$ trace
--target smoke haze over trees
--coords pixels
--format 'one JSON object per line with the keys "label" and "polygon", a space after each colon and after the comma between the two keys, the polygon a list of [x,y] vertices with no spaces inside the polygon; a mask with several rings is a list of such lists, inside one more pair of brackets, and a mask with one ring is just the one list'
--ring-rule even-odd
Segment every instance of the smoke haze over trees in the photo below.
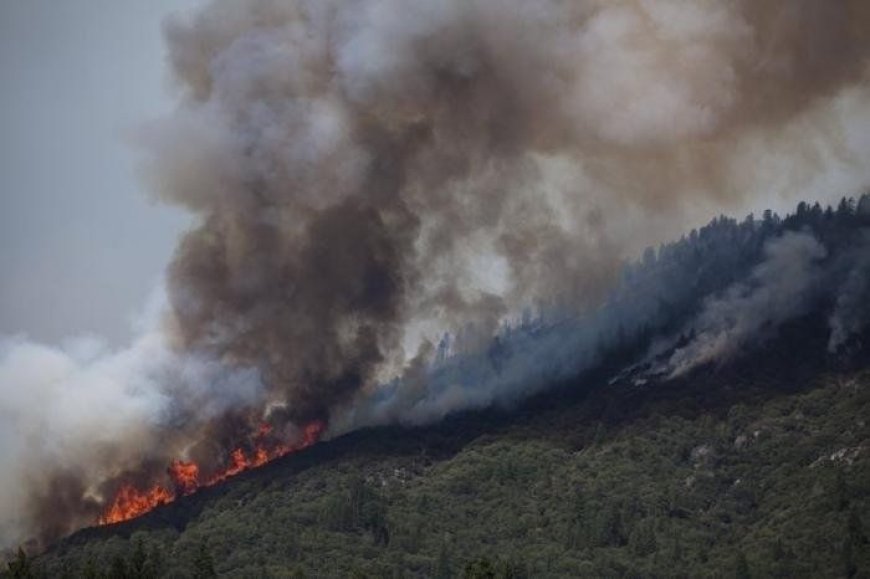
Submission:
{"label": "smoke haze over trees", "polygon": [[[859,339],[867,320],[867,198],[830,211],[802,205],[792,217],[737,221],[724,217],[633,262],[644,248],[670,241],[703,216],[753,205],[768,195],[815,198],[859,192],[867,186],[870,116],[867,82],[869,8],[860,0],[693,3],[672,0],[568,3],[555,0],[455,2],[248,0],[212,2],[190,20],[166,23],[169,59],[180,96],[176,114],[141,128],[146,175],[158,198],[191,211],[197,223],[180,241],[165,284],[131,348],[107,353],[91,339],[53,348],[10,337],[0,347],[1,414],[2,476],[0,480],[0,544],[34,535],[50,539],[95,519],[120,484],[159,481],[172,459],[194,460],[211,473],[225,465],[231,448],[249,445],[263,422],[281,443],[296,444],[311,421],[328,423],[330,436],[373,424],[430,422],[458,410],[510,403],[597,364],[610,349],[636,345],[651,373],[673,374],[725,358],[811,308],[827,307],[834,354]],[[658,356],[680,345],[667,361]]]}
{"label": "smoke haze over trees", "polygon": [[[613,291],[600,307],[580,316],[556,309],[527,312],[503,324],[491,339],[471,325],[458,334],[446,334],[431,355],[400,377],[356,396],[331,415],[333,434],[368,426],[393,423],[424,424],[439,420],[450,413],[497,404],[511,404],[596,366],[611,352],[633,349],[642,380],[682,373],[707,363],[720,364],[776,336],[780,325],[810,312],[824,314],[829,323],[831,355],[845,355],[866,342],[867,301],[859,289],[867,285],[866,244],[870,219],[868,196],[857,204],[846,200],[839,211],[801,204],[797,213],[783,219],[769,212],[761,219],[738,220],[721,217],[678,241],[648,250],[640,261],[627,265]],[[225,374],[225,368],[188,361],[175,379],[197,384],[207,379],[230,390],[241,407],[256,401],[257,391],[244,393],[253,376]],[[52,486],[43,497],[57,508],[51,515],[36,511],[39,522],[56,521],[58,526],[41,529],[46,534],[62,533],[67,520],[75,520],[79,513],[98,513],[97,505],[75,494],[86,490],[75,486],[63,496]],[[82,367],[72,374],[78,380],[108,379],[113,373],[142,368],[135,357],[123,354],[111,356],[95,368]],[[136,424],[136,408],[128,409],[129,415],[117,415],[126,399],[116,400],[89,385],[95,396],[92,405],[112,404],[119,423],[100,424],[104,436],[116,428],[126,431]],[[6,343],[1,366],[9,373],[37,354],[31,345]],[[52,354],[62,369],[76,361],[73,355]],[[68,401],[61,394],[37,390],[28,395]],[[71,448],[65,462],[72,468],[80,459]],[[57,509],[58,496],[67,497],[70,511]],[[37,423],[31,432],[65,426]],[[6,492],[33,492],[13,485],[11,478]],[[140,347],[142,354],[157,355],[163,350]],[[140,455],[133,453],[126,460],[135,469]],[[142,444],[152,435],[143,424]],[[68,480],[78,480],[79,471],[70,470]],[[21,404],[35,404],[34,398],[22,397]],[[203,392],[202,404],[215,403]]]}
{"label": "smoke haze over trees", "polygon": [[[859,292],[868,282],[866,235],[870,226],[870,197],[864,196],[857,205],[845,198],[837,212],[800,204],[796,213],[783,219],[767,211],[760,221],[750,216],[741,222],[723,216],[678,241],[646,252],[642,260],[626,267],[613,291],[600,307],[583,315],[569,315],[559,310],[507,323],[490,342],[445,335],[441,348],[451,349],[452,356],[439,355],[423,379],[414,375],[386,390],[350,404],[351,424],[401,421],[412,423],[434,421],[452,411],[500,402],[508,403],[597,365],[608,352],[634,345],[648,352],[639,362],[649,364],[661,352],[672,352],[666,363],[655,362],[649,371],[654,375],[679,375],[706,363],[722,363],[775,335],[782,324],[811,312],[829,311],[831,353],[835,354],[861,338],[870,314],[866,293]],[[463,341],[473,344],[466,351],[461,346]]]}

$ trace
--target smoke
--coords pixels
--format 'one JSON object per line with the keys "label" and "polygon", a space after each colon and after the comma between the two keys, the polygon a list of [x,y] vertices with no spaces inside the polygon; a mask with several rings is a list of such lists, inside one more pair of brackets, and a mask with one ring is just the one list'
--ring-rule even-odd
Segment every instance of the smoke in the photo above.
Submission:
{"label": "smoke", "polygon": [[260,382],[254,373],[232,370],[205,358],[178,354],[168,346],[160,317],[153,308],[140,322],[140,335],[129,348],[112,351],[95,338],[82,337],[55,348],[32,343],[23,337],[7,337],[0,341],[0,385],[4,386],[0,404],[0,454],[3,466],[0,470],[0,546],[34,537],[52,540],[78,526],[93,524],[102,507],[106,482],[125,474],[147,472],[150,463],[159,462],[157,472],[166,468],[169,459],[184,455],[206,422],[232,408],[244,408],[259,399]]}
{"label": "smoke", "polygon": [[853,258],[853,263],[845,280],[836,297],[836,305],[829,321],[831,332],[828,346],[829,352],[836,352],[853,336],[862,331],[870,321],[870,308],[867,303],[867,298],[870,294],[870,232],[865,232],[863,243],[856,248]]}
{"label": "smoke", "polygon": [[743,350],[750,342],[762,340],[776,330],[783,322],[807,312],[813,301],[814,294],[822,273],[815,263],[827,256],[827,251],[812,235],[804,233],[788,233],[767,243],[765,250],[765,260],[754,269],[749,280],[729,287],[722,296],[708,300],[703,310],[691,324],[690,331],[694,336],[688,344],[676,350],[667,364],[672,377],[681,375],[699,366],[713,361],[725,362]]}
{"label": "smoke", "polygon": [[183,239],[170,270],[170,295],[180,349],[206,353],[231,365],[259,370],[268,389],[285,402],[293,420],[322,419],[366,385],[398,373],[444,331],[470,324],[488,336],[511,314],[534,304],[577,311],[597,304],[615,279],[622,261],[649,243],[662,241],[698,212],[740,203],[758,190],[759,181],[736,192],[732,184],[747,173],[740,147],[763,138],[771,149],[804,167],[825,165],[807,158],[820,149],[835,151],[843,135],[835,114],[808,133],[806,148],[791,143],[808,118],[823,115],[843,91],[862,85],[870,43],[863,31],[870,18],[864,2],[693,2],[674,0],[606,2],[523,1],[347,2],[255,0],[213,3],[192,19],[168,25],[169,57],[184,100],[175,116],[149,128],[143,138],[151,152],[149,172],[162,199],[187,208],[200,217],[200,225]]}
{"label": "smoke", "polygon": [[[125,472],[143,479],[165,468],[167,458],[194,455],[216,458],[244,432],[243,425],[270,413],[279,428],[330,419],[334,433],[385,421],[427,422],[454,410],[518,398],[600,360],[601,350],[645,326],[661,325],[686,291],[662,268],[646,283],[625,282],[611,295],[626,260],[715,213],[806,194],[805,184],[866,186],[870,111],[867,85],[870,9],[864,0],[818,1],[562,0],[216,0],[191,18],[166,23],[169,60],[180,98],[175,114],[141,128],[145,174],[158,198],[194,213],[197,224],[180,242],[167,274],[167,305],[129,349],[112,352],[93,347],[46,348],[19,339],[6,342],[0,354],[3,471],[0,526],[9,542],[37,531],[50,538],[88,519]],[[735,286],[699,319],[697,342],[673,362],[682,369],[723,349],[720,338],[746,339],[760,327],[739,317],[781,293],[797,308],[822,248],[798,234],[776,242],[748,285]],[[62,486],[71,506],[51,518],[45,506]],[[526,308],[542,314],[546,324],[514,323]],[[778,285],[777,275],[790,276],[798,286]],[[788,314],[773,308],[771,323]],[[457,338],[437,346],[445,332]]]}
{"label": "smoke", "polygon": [[[425,364],[415,363],[400,380],[363,392],[333,413],[333,430],[340,432],[370,425],[399,422],[413,425],[434,422],[453,412],[496,405],[512,405],[519,400],[592,369],[611,359],[612,383],[630,380],[637,385],[676,378],[704,365],[723,364],[776,335],[782,324],[810,313],[830,312],[831,344],[839,344],[864,330],[868,317],[864,305],[869,279],[866,217],[849,209],[837,214],[805,209],[804,213],[789,217],[785,223],[769,212],[762,221],[720,218],[674,243],[646,252],[642,261],[628,265],[601,306],[578,314],[557,311],[528,312],[503,324],[494,337],[468,339],[475,329],[466,327],[458,336],[445,335]],[[805,227],[820,227],[834,244],[832,252],[808,230],[790,231],[801,218]]]}

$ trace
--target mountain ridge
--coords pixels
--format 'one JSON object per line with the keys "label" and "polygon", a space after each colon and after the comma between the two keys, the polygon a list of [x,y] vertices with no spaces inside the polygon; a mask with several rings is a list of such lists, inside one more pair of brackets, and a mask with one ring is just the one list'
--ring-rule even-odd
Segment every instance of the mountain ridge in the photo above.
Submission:
{"label": "mountain ridge", "polygon": [[[82,530],[58,544],[44,557],[44,564],[57,563],[100,545],[109,551],[118,550],[120,537],[128,552],[145,537],[176,534],[181,544],[187,531],[203,534],[201,527],[217,504],[241,501],[235,508],[244,510],[262,494],[275,493],[278,486],[292,494],[296,479],[330,478],[336,468],[348,484],[356,484],[349,465],[357,465],[364,484],[388,496],[404,477],[415,480],[481,449],[497,449],[510,455],[513,444],[554,452],[553,446],[571,450],[568,455],[612,453],[625,432],[646,423],[641,439],[667,430],[653,418],[658,413],[669,421],[708,422],[712,433],[735,417],[735,409],[779,403],[800,405],[821,391],[830,399],[860,383],[860,410],[870,410],[870,375],[854,367],[866,367],[866,352],[852,358],[847,366],[831,367],[822,356],[810,354],[822,340],[797,352],[786,341],[776,340],[726,367],[702,369],[692,376],[651,387],[637,387],[628,382],[609,385],[602,379],[583,396],[576,396],[577,388],[564,385],[565,398],[543,394],[528,404],[510,410],[494,409],[448,418],[445,422],[423,428],[384,427],[352,433],[284,458],[217,487],[207,489],[160,508],[136,520],[114,526]],[[653,569],[634,568],[629,562],[591,560],[593,566],[546,571],[539,560],[519,561],[485,548],[479,555],[518,573],[523,569],[530,576],[593,576],[600,572],[617,576],[662,576]],[[847,476],[856,494],[852,508],[862,522],[868,519],[867,487],[859,482],[870,469],[870,454],[862,450],[870,441],[870,432],[865,428],[859,445],[824,448],[805,469],[820,460],[825,469],[843,458],[824,461],[823,456],[850,456],[860,469]],[[338,567],[328,572],[301,564],[287,568],[311,576],[350,576],[354,571],[377,577],[387,569],[411,576],[433,576],[439,553],[431,553],[429,567],[371,561],[359,560],[356,567]],[[392,499],[385,498],[388,513],[383,517],[392,537],[378,539],[377,527],[368,528],[364,522],[332,527],[322,512],[310,524],[325,527],[324,533],[357,537],[390,555],[402,533],[388,515]],[[696,464],[728,460],[728,451],[701,438],[675,462],[692,464],[690,477],[698,477]],[[621,537],[611,538],[589,552],[622,550],[636,558],[630,531],[624,530]],[[785,335],[816,333],[821,320],[809,316],[786,330]],[[680,521],[700,516],[695,510],[677,505],[659,516]],[[736,558],[694,568],[706,570],[705,577],[727,572]],[[224,568],[218,556],[216,569],[231,576],[257,576],[260,571]],[[462,576],[463,568],[479,560],[472,555],[451,562],[454,576]],[[818,576],[841,576],[838,569],[823,566],[810,569]],[[750,444],[751,432],[732,435],[732,445]],[[538,478],[539,474],[512,474],[509,460],[500,476]],[[457,482],[455,492],[486,492],[472,482],[469,490]],[[748,550],[751,566],[757,570],[763,563],[752,550]],[[863,564],[867,549],[862,546],[851,555]],[[797,569],[807,562],[798,554],[793,555]],[[276,567],[262,576],[283,576]],[[696,576],[676,570],[667,576]],[[585,422],[573,427],[566,423],[587,418]],[[859,420],[863,413],[855,410],[850,419]],[[691,540],[683,548],[694,549]],[[322,491],[330,496],[328,483]],[[821,495],[836,490],[836,484]],[[693,484],[707,484],[703,478]]]}
{"label": "mountain ridge", "polygon": [[[428,426],[380,425],[345,434],[161,507],[131,522],[81,530],[55,544],[32,567],[50,576],[194,576],[209,569],[231,576],[536,576],[718,576],[746,567],[776,576],[849,576],[869,572],[867,538],[870,433],[867,429],[870,343],[866,325],[854,324],[833,350],[834,321],[849,282],[862,280],[869,198],[836,210],[803,204],[784,220],[768,213],[761,222],[720,219],[628,268],[624,301],[637,294],[636,279],[678,280],[652,284],[667,298],[666,288],[679,288],[684,298],[656,304],[656,295],[644,297],[652,305],[631,328],[618,323],[588,366],[526,397],[506,397],[480,408],[471,407]],[[826,248],[820,264],[795,273],[810,307],[797,299],[784,316],[763,318],[735,351],[670,375],[651,371],[704,337],[736,330],[704,315],[725,308],[727,322],[756,313],[756,295],[768,301],[769,264],[781,257],[767,248],[789,235],[805,246],[820,242]],[[560,331],[532,325],[532,331],[521,327],[480,358],[498,373],[511,353],[510,341]],[[776,424],[792,420],[770,436],[783,438],[783,455],[765,460],[742,450],[764,446],[763,429],[747,430],[749,423]],[[827,535],[809,535],[782,522],[790,511],[815,508]],[[822,490],[811,489],[809,500],[793,487],[811,465],[826,468]],[[823,555],[807,553],[805,542],[844,533],[846,538]],[[787,529],[761,548],[740,538],[780,527]],[[782,503],[766,489],[781,487],[792,503]],[[599,477],[612,480],[613,488],[597,486]],[[806,431],[806,438],[790,439],[794,431]],[[816,397],[833,409],[827,414]],[[850,321],[862,321],[860,308]],[[244,541],[226,543],[240,533]],[[646,463],[652,475],[636,468]]]}

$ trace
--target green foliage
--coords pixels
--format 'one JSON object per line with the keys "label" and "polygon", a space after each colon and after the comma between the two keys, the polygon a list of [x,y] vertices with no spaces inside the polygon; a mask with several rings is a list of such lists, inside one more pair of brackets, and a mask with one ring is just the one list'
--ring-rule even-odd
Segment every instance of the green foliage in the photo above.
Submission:
{"label": "green foliage", "polygon": [[655,553],[658,547],[655,531],[655,520],[651,518],[647,518],[641,520],[633,529],[629,539],[629,545],[633,554],[639,557],[646,557]]}
{"label": "green foliage", "polygon": [[847,535],[850,543],[855,546],[861,546],[868,543],[868,537],[865,535],[863,523],[860,516],[856,510],[852,510],[850,513],[847,525]]}
{"label": "green foliage", "polygon": [[214,561],[205,544],[201,544],[197,552],[197,554],[193,562],[193,575],[194,579],[210,579],[218,576],[217,575],[214,565]]}
{"label": "green foliage", "polygon": [[854,556],[852,543],[848,539],[844,539],[842,549],[841,560],[843,576],[850,578],[856,576],[858,569]]}
{"label": "green foliage", "polygon": [[463,571],[462,579],[523,579],[528,576],[523,566],[515,563],[499,561],[493,562],[486,558],[481,558],[467,563]]}
{"label": "green foliage", "polygon": [[741,552],[737,555],[735,567],[735,579],[751,579],[751,575],[749,565],[745,554]]}
{"label": "green foliage", "polygon": [[608,389],[576,401],[555,400],[551,406],[497,421],[483,414],[424,430],[378,429],[304,453],[169,506],[162,518],[74,536],[34,561],[35,576],[106,577],[124,570],[128,577],[439,577],[821,577],[866,576],[870,571],[867,523],[870,519],[870,374],[816,374],[799,385],[779,386],[761,371],[709,375],[684,383],[622,394]]}
{"label": "green foliage", "polygon": [[146,573],[148,572],[147,565],[147,557],[143,541],[140,540],[135,542],[135,547],[130,559],[129,568],[130,575],[134,577],[143,578],[147,576]]}
{"label": "green foliage", "polygon": [[388,545],[390,536],[386,519],[386,507],[380,495],[369,485],[359,477],[352,477],[346,488],[325,498],[320,519],[329,530],[345,532],[369,531],[376,544]]}
{"label": "green foliage", "polygon": [[128,570],[126,560],[118,554],[112,560],[110,570],[108,575],[109,579],[128,579],[131,575]]}

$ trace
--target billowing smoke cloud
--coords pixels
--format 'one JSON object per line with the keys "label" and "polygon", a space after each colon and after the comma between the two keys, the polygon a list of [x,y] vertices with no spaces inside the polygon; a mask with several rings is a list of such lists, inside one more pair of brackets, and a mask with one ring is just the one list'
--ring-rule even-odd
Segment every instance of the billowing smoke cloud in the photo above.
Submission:
{"label": "billowing smoke cloud", "polygon": [[206,358],[180,354],[169,348],[159,319],[152,310],[142,321],[140,335],[130,347],[112,352],[94,338],[74,339],[60,348],[35,344],[17,336],[0,340],[0,385],[4,386],[0,403],[0,446],[3,465],[0,476],[0,543],[5,546],[29,537],[56,537],[70,530],[71,525],[92,525],[101,509],[103,484],[124,473],[141,471],[144,464],[166,457],[157,468],[165,469],[169,457],[182,456],[207,421],[234,409],[245,408],[260,399],[261,382],[253,371],[235,371]]}
{"label": "billowing smoke cloud", "polygon": [[[519,400],[607,363],[612,373],[609,384],[663,382],[705,366],[725,364],[769,339],[777,338],[783,324],[808,315],[830,315],[832,353],[853,336],[861,337],[866,325],[866,288],[870,286],[870,271],[866,267],[870,248],[866,244],[870,219],[846,205],[835,214],[803,205],[802,212],[783,220],[768,212],[763,220],[717,218],[708,225],[656,251],[648,249],[642,260],[628,265],[602,304],[577,315],[561,311],[530,312],[504,323],[493,338],[468,339],[469,327],[457,336],[446,335],[426,364],[414,364],[400,380],[363,392],[333,414],[333,429],[338,432],[368,425],[388,423],[422,424],[436,421],[453,412],[496,405],[512,405]],[[832,252],[810,231],[818,226],[833,246]]]}
{"label": "billowing smoke cloud", "polygon": [[[151,172],[162,198],[200,215],[201,225],[184,238],[171,268],[170,294],[181,349],[207,352],[233,366],[257,368],[296,421],[323,417],[369,382],[401,368],[441,331],[467,323],[492,332],[508,314],[532,303],[580,309],[595,303],[614,279],[621,260],[651,241],[659,241],[696,208],[741,202],[732,182],[743,170],[738,146],[763,134],[774,151],[784,131],[864,79],[870,17],[864,2],[689,2],[678,0],[599,2],[473,0],[406,3],[394,0],[344,2],[253,0],[214,3],[189,22],[175,22],[168,29],[170,60],[186,99],[176,115],[145,135],[153,151]],[[830,122],[810,140],[836,139],[840,128]],[[805,151],[781,151],[800,158]]]}
{"label": "billowing smoke cloud", "polygon": [[699,366],[714,361],[725,362],[744,349],[751,342],[769,337],[784,322],[807,312],[813,303],[814,293],[817,289],[821,271],[816,263],[827,256],[827,251],[812,235],[804,233],[787,233],[781,237],[769,242],[765,248],[765,260],[754,269],[748,281],[736,284],[727,289],[723,296],[708,300],[703,310],[692,324],[690,330],[695,335],[687,345],[677,349],[668,362],[671,377],[681,375]]}
{"label": "billowing smoke cloud", "polygon": [[[806,182],[821,190],[868,184],[870,109],[867,85],[870,8],[864,0],[818,1],[565,0],[216,0],[190,19],[167,24],[169,58],[182,100],[175,114],[142,129],[147,176],[159,198],[195,213],[199,223],[181,241],[168,273],[166,312],[129,350],[113,353],[42,348],[19,340],[4,345],[0,366],[4,444],[0,524],[10,540],[40,529],[49,538],[88,518],[125,470],[142,477],[162,471],[169,456],[221,456],[204,447],[230,448],[252,414],[288,428],[313,420],[333,420],[333,432],[388,420],[425,422],[453,410],[519,396],[596,361],[600,347],[619,342],[620,333],[665,319],[666,290],[682,296],[666,270],[658,271],[652,298],[628,282],[617,297],[605,298],[628,258],[721,210],[755,206],[768,195],[807,194]],[[770,263],[819,253],[803,235],[770,247]],[[505,325],[527,307],[547,314],[549,330],[541,335],[530,323],[509,337]],[[42,499],[63,486],[73,514],[49,518]],[[505,353],[518,346],[557,354],[544,366]],[[730,301],[749,306],[763,294],[744,287]],[[477,377],[487,386],[476,394],[458,386]],[[729,330],[709,322],[701,336]],[[768,275],[762,267],[754,283],[763,285]],[[482,353],[490,363],[479,366],[472,355]],[[436,345],[446,331],[456,342]]]}

